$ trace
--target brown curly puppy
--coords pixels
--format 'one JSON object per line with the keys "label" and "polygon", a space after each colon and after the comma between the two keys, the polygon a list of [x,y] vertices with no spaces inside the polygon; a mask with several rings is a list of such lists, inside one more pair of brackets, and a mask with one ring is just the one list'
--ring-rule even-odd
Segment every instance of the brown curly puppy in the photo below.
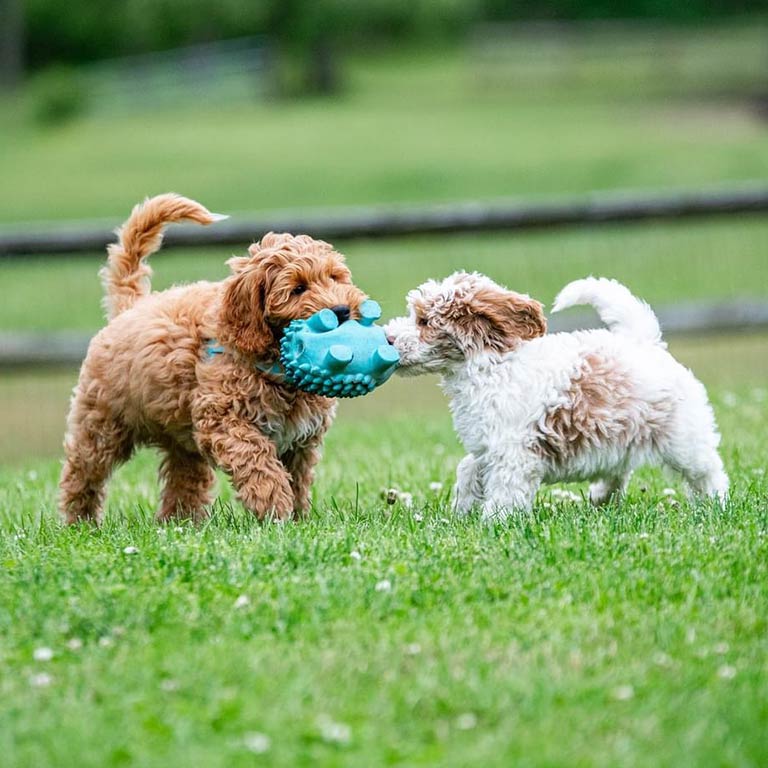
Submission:
{"label": "brown curly puppy", "polygon": [[[280,332],[292,319],[305,318],[322,308],[332,308],[342,320],[355,315],[366,295],[354,285],[342,256],[326,243],[304,236],[271,233],[249,248],[249,256],[230,259],[232,275],[220,282],[201,282],[152,293],[148,282],[152,271],[143,260],[159,248],[165,223],[187,219],[206,225],[220,219],[192,200],[168,193],[138,204],[118,234],[119,242],[109,247],[108,263],[102,270],[108,325],[93,337],[73,395],[65,440],[66,459],[60,481],[60,510],[68,522],[99,519],[108,477],[115,466],[129,458],[136,445],[156,445],[164,455],[160,470],[163,489],[159,520],[181,517],[199,520],[207,515],[216,465],[229,473],[242,504],[259,517],[289,518],[308,509],[314,466],[319,459],[322,440],[334,417],[337,401],[293,389],[268,370],[278,357]],[[212,356],[205,347],[214,339],[224,350]]]}

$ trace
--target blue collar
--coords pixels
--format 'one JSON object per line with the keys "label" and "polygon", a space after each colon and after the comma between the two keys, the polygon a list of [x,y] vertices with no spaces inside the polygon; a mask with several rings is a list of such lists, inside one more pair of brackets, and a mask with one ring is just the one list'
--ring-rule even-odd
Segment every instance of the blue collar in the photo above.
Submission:
{"label": "blue collar", "polygon": [[[279,359],[272,364],[255,361],[253,367],[282,381],[285,374]],[[226,351],[224,347],[218,343],[215,339],[206,339],[204,348],[207,359],[211,359],[218,355],[222,354]]]}

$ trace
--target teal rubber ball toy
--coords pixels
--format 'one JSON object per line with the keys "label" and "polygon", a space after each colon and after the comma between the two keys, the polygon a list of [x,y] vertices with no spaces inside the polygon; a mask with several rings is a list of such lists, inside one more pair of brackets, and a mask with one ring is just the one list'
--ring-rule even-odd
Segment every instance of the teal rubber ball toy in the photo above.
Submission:
{"label": "teal rubber ball toy", "polygon": [[387,340],[383,328],[374,324],[381,316],[381,308],[376,301],[368,299],[359,306],[360,320],[348,320],[340,324],[336,315],[331,309],[323,309],[306,319],[292,321],[286,328],[281,339],[281,362],[288,382],[305,391],[329,397],[357,397],[367,394],[385,382],[393,373],[399,363],[399,353]]}

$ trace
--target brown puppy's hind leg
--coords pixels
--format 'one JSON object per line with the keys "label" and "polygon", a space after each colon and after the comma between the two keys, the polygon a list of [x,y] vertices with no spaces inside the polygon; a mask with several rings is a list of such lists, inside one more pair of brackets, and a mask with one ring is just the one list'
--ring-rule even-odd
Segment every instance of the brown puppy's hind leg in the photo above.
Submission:
{"label": "brown puppy's hind leg", "polygon": [[198,522],[208,516],[208,507],[211,502],[211,490],[215,481],[215,474],[209,464],[200,454],[186,451],[178,446],[165,447],[165,456],[160,467],[160,478],[163,485],[161,507],[156,519],[161,522],[176,519],[189,519]]}
{"label": "brown puppy's hind leg", "polygon": [[98,413],[91,411],[72,425],[65,439],[65,461],[60,478],[59,509],[66,522],[70,524],[82,521],[98,522],[101,515],[106,483],[113,469],[130,457],[133,447],[131,438],[125,427],[108,417],[99,418]]}

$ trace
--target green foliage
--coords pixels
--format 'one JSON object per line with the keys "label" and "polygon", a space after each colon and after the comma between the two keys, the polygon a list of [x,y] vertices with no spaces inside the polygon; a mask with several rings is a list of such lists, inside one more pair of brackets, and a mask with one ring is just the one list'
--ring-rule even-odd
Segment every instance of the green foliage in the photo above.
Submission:
{"label": "green foliage", "polygon": [[28,60],[35,67],[55,62],[82,62],[123,54],[158,50],[193,43],[262,33],[292,48],[306,51],[318,39],[332,40],[341,45],[367,49],[372,42],[442,40],[465,35],[473,23],[481,20],[639,18],[693,21],[732,14],[742,14],[768,10],[768,0],[710,3],[705,0],[673,4],[664,0],[589,0],[580,3],[575,0],[412,0],[223,0],[213,3],[203,0],[131,0],[100,2],[69,0],[64,14],[58,0],[25,0]]}
{"label": "green foliage", "polygon": [[250,0],[222,0],[213,4],[202,0],[127,0],[109,3],[106,8],[89,0],[71,0],[65,14],[54,0],[26,0],[28,60],[35,66],[61,61],[82,62],[124,54],[164,49],[192,43],[250,35],[264,34],[292,49],[305,50],[319,39],[328,39],[343,45],[394,39],[442,39],[459,34],[476,15],[478,0]]}
{"label": "green foliage", "polygon": [[483,14],[491,20],[552,19],[569,20],[596,19],[652,19],[679,22],[701,21],[724,16],[768,11],[768,2],[764,0],[689,0],[685,2],[671,2],[665,0],[482,0]]}
{"label": "green foliage", "polygon": [[83,114],[87,107],[87,92],[76,71],[68,67],[53,67],[36,76],[26,94],[27,102],[30,116],[33,121],[43,127],[57,127],[69,122]]}

